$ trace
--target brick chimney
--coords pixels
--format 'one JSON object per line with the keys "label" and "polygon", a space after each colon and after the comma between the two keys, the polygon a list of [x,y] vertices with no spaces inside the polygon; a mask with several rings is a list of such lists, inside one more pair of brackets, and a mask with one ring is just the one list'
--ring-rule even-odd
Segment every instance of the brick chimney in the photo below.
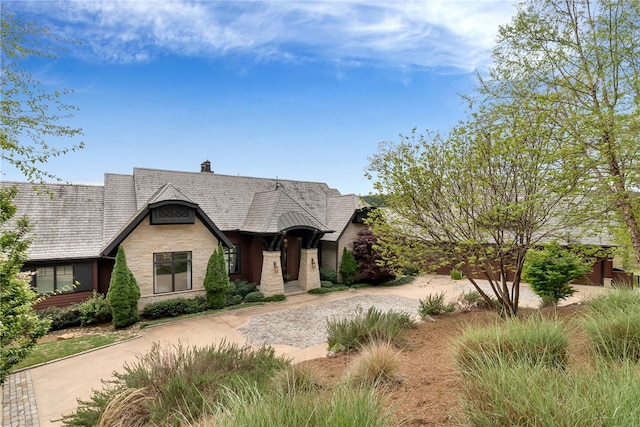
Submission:
{"label": "brick chimney", "polygon": [[213,171],[211,169],[211,163],[209,160],[205,160],[202,164],[201,162],[201,173],[213,173]]}

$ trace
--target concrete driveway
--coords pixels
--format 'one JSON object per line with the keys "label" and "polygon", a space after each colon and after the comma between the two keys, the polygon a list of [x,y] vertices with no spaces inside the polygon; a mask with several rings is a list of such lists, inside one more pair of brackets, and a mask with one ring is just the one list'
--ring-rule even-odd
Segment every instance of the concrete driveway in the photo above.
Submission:
{"label": "concrete driveway", "polygon": [[[77,399],[88,400],[93,390],[102,388],[101,380],[110,378],[113,372],[122,370],[123,364],[135,362],[137,356],[146,353],[155,341],[164,345],[182,344],[192,346],[203,346],[225,340],[230,343],[255,345],[270,344],[277,352],[297,362],[326,356],[326,342],[325,323],[327,318],[352,315],[359,307],[365,310],[373,305],[382,310],[392,309],[417,314],[418,301],[428,295],[444,292],[449,300],[455,300],[459,294],[474,288],[465,280],[454,281],[442,276],[421,276],[411,284],[395,287],[373,287],[319,295],[302,294],[289,296],[286,301],[245,308],[223,313],[178,321],[143,329],[137,338],[83,354],[29,369],[12,376],[5,386],[3,416],[5,426],[49,426],[62,424],[51,421],[73,412],[77,406]],[[603,291],[601,287],[577,286],[579,292],[563,304],[569,304]],[[537,306],[540,300],[524,285],[521,291],[521,306]],[[20,421],[11,421],[11,416],[22,410]]]}

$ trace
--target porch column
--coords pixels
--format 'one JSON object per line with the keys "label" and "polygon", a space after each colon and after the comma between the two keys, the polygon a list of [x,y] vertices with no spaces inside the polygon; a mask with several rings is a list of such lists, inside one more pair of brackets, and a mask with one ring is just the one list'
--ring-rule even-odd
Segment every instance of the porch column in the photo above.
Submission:
{"label": "porch column", "polygon": [[281,256],[280,251],[263,251],[263,257],[260,286],[259,287],[261,292],[266,296],[271,296],[277,294],[284,294],[284,282],[282,273],[280,256]]}
{"label": "porch column", "polygon": [[318,248],[313,248],[311,249],[301,249],[300,268],[298,278],[300,286],[305,290],[315,289],[321,287],[319,270],[318,259]]}

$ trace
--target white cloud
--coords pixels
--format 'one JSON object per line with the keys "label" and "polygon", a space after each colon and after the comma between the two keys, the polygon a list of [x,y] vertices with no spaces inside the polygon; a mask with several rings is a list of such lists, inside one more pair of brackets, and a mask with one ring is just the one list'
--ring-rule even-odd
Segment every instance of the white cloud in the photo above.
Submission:
{"label": "white cloud", "polygon": [[218,56],[232,53],[250,55],[260,59],[338,61],[344,63],[368,62],[385,65],[435,67],[469,70],[486,66],[499,24],[508,23],[514,11],[512,0],[435,0],[411,1],[231,1],[199,2],[179,0],[152,1],[120,1],[20,2],[10,3],[14,9],[27,11],[49,21],[50,25],[84,42],[82,53],[104,61],[123,62],[147,61],[164,52],[192,56]]}

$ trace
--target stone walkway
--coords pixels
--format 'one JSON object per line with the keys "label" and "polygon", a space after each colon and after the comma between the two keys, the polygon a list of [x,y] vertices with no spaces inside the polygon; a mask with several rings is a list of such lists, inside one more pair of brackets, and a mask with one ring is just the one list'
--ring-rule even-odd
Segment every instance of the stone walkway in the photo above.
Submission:
{"label": "stone walkway", "polygon": [[39,427],[38,416],[35,397],[33,391],[30,370],[25,370],[8,376],[5,383],[2,388],[2,407],[3,411],[2,424],[3,427]]}
{"label": "stone walkway", "polygon": [[392,311],[405,312],[413,316],[417,315],[419,300],[393,295],[362,295],[288,310],[284,310],[252,317],[249,323],[237,329],[251,342],[257,345],[272,345],[283,344],[304,349],[327,341],[327,332],[325,326],[327,320],[353,317],[360,310],[365,312],[372,306],[383,312]]}

